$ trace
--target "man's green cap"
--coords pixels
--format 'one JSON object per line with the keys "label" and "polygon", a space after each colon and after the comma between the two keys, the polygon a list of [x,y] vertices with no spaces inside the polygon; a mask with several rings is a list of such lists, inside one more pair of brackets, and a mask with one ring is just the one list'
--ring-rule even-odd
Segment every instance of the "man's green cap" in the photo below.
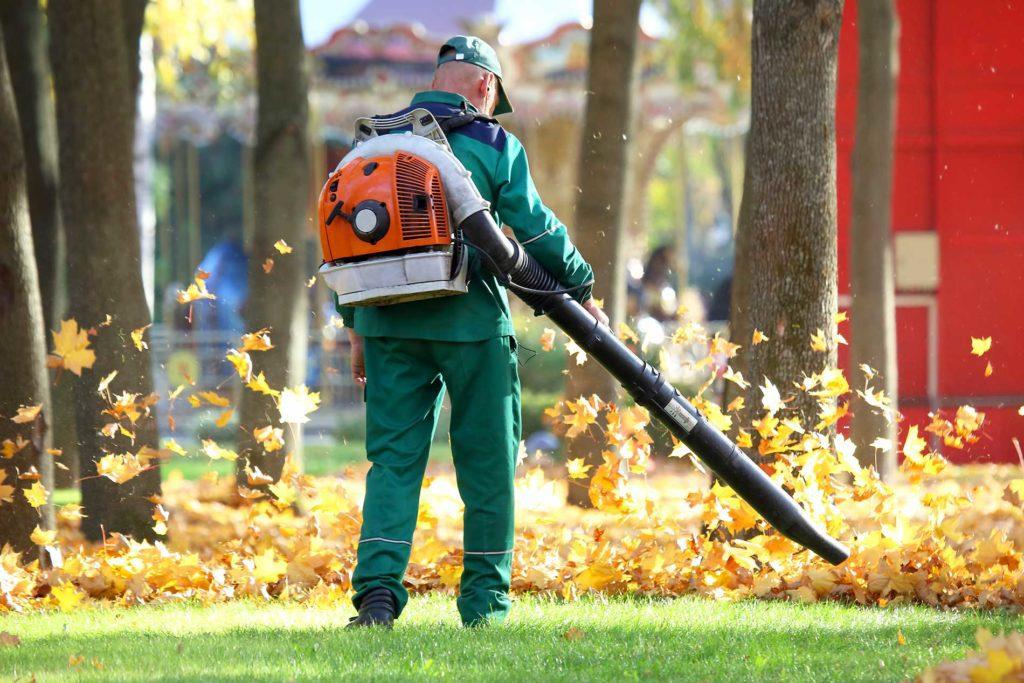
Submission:
{"label": "man's green cap", "polygon": [[458,35],[451,38],[443,44],[439,52],[437,66],[454,61],[461,61],[473,64],[494,74],[498,80],[498,99],[493,115],[498,115],[512,112],[513,110],[503,86],[501,67],[495,50],[486,42],[478,37]]}

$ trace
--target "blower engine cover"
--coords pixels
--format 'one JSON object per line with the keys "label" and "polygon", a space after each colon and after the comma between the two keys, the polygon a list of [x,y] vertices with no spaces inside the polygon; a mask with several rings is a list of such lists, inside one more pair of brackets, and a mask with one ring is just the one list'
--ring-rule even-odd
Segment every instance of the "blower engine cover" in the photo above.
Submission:
{"label": "blower engine cover", "polygon": [[464,250],[453,241],[453,229],[440,175],[436,166],[411,152],[398,151],[384,156],[346,158],[329,177],[320,195],[318,212],[323,259],[320,274],[344,305],[383,305],[466,292],[466,261]]}

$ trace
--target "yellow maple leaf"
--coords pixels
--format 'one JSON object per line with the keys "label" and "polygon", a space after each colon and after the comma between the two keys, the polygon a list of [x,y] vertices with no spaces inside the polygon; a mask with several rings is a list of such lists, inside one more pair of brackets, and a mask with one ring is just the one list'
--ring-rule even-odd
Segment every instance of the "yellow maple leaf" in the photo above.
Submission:
{"label": "yellow maple leaf", "polygon": [[13,502],[13,495],[15,491],[15,487],[4,483],[7,476],[7,471],[3,469],[0,469],[0,504]]}
{"label": "yellow maple leaf", "polygon": [[207,274],[200,272],[195,278],[194,283],[190,284],[186,290],[179,290],[176,294],[176,299],[179,304],[184,304],[204,299],[209,300],[214,300],[218,297],[208,291],[206,285]]}
{"label": "yellow maple leaf", "polygon": [[277,557],[276,552],[272,549],[267,549],[262,553],[253,557],[252,560],[253,565],[252,572],[253,578],[260,583],[274,583],[284,576],[287,570],[287,563]]}
{"label": "yellow maple leaf", "polygon": [[306,287],[309,288],[313,287],[316,282],[316,277],[315,275],[311,277],[310,277],[308,281],[306,283]]}
{"label": "yellow maple leaf", "polygon": [[639,343],[639,337],[625,322],[619,322],[617,335],[621,341],[630,341],[634,343]]}
{"label": "yellow maple leaf", "polygon": [[144,332],[153,324],[149,324],[131,331],[130,336],[137,350],[141,351],[148,348],[148,343],[143,340]]}
{"label": "yellow maple leaf", "polygon": [[57,532],[55,529],[49,530],[43,530],[37,524],[30,536],[30,540],[35,544],[39,546],[43,546],[52,545],[55,541]]}
{"label": "yellow maple leaf", "polygon": [[59,332],[51,331],[54,343],[54,354],[59,360],[57,366],[62,367],[80,377],[83,369],[91,369],[96,359],[95,351],[89,349],[90,343],[87,330],[79,330],[78,322],[74,318],[61,321],[61,328]]}
{"label": "yellow maple leaf", "polygon": [[308,415],[318,409],[320,401],[320,396],[318,392],[310,392],[306,386],[303,384],[293,388],[285,388],[278,399],[278,406],[281,423],[302,424],[309,422]]}
{"label": "yellow maple leaf", "polygon": [[230,461],[234,461],[238,459],[238,454],[232,450],[224,448],[211,439],[204,439],[202,442],[202,449],[205,454],[213,460],[222,459]]}
{"label": "yellow maple leaf", "polygon": [[723,379],[733,382],[742,389],[747,389],[750,385],[748,381],[744,379],[741,372],[735,371],[731,367],[727,367],[726,370],[722,375]]}
{"label": "yellow maple leaf", "polygon": [[274,389],[270,387],[262,371],[261,371],[250,380],[246,385],[246,387],[256,392],[276,397],[280,395],[280,391]]}
{"label": "yellow maple leaf", "polygon": [[100,458],[97,464],[97,474],[107,478],[118,484],[122,484],[138,475],[147,468],[138,455],[139,454],[124,453],[120,454],[108,454]]}
{"label": "yellow maple leaf", "polygon": [[203,391],[197,393],[198,397],[204,400],[211,405],[219,407],[226,407],[230,406],[230,400],[214,391]]}
{"label": "yellow maple leaf", "polygon": [[180,456],[187,456],[187,451],[174,439],[167,439],[164,443],[164,448]]}
{"label": "yellow maple leaf", "polygon": [[990,377],[993,373],[994,370],[991,362],[988,362],[984,371],[984,376],[986,377]]}
{"label": "yellow maple leaf", "polygon": [[20,406],[17,411],[15,416],[10,419],[15,423],[22,424],[33,422],[40,413],[42,409],[42,404],[38,404],[33,406]]}
{"label": "yellow maple leaf", "polygon": [[32,507],[37,509],[46,504],[48,497],[48,490],[37,480],[29,489],[22,489],[23,495]]}
{"label": "yellow maple leaf", "polygon": [[752,336],[752,345],[758,345],[764,342],[769,341],[770,338],[758,329],[755,329]]}
{"label": "yellow maple leaf", "polygon": [[570,479],[583,479],[587,477],[587,472],[591,469],[592,465],[586,464],[584,458],[567,459],[566,463],[568,475]]}
{"label": "yellow maple leaf", "polygon": [[243,382],[248,383],[252,378],[253,365],[249,353],[232,348],[226,353],[226,359],[235,367],[236,371]]}
{"label": "yellow maple leaf", "polygon": [[973,355],[982,356],[990,350],[992,342],[992,337],[977,338],[971,337],[971,352]]}
{"label": "yellow maple leaf", "polygon": [[815,333],[811,335],[811,347],[813,351],[823,352],[827,351],[827,344],[825,338],[825,334],[823,330],[819,328]]}
{"label": "yellow maple leaf", "polygon": [[85,596],[70,582],[66,582],[51,588],[51,596],[54,600],[61,611],[69,612],[79,605]]}
{"label": "yellow maple leaf", "polygon": [[286,243],[284,239],[280,239],[272,245],[281,255],[289,254],[293,252],[293,248]]}
{"label": "yellow maple leaf", "polygon": [[248,333],[242,335],[242,351],[266,351],[274,348],[269,335],[270,328],[263,328],[254,332]]}
{"label": "yellow maple leaf", "polygon": [[284,444],[284,436],[283,429],[270,425],[260,428],[254,428],[253,433],[254,437],[258,443],[260,443],[267,452],[274,452],[281,449]]}

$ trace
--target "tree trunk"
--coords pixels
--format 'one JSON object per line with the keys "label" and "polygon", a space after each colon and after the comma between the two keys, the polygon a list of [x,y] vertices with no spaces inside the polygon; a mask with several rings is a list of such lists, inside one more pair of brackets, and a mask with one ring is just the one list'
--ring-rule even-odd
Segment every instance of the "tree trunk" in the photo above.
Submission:
{"label": "tree trunk", "polygon": [[19,406],[50,405],[45,364],[46,354],[43,315],[26,192],[26,172],[16,108],[3,44],[4,32],[0,29],[0,328],[3,332],[0,350],[0,441],[25,439],[30,442],[11,458],[0,458],[0,549],[9,544],[16,552],[27,552],[34,548],[30,536],[37,523],[46,526],[23,494],[34,482],[18,476],[34,467],[39,468],[44,450],[42,441],[47,415],[44,410],[32,423],[21,424],[11,421]]}
{"label": "tree trunk", "polygon": [[[57,138],[49,61],[46,51],[46,38],[43,12],[38,0],[10,0],[0,4],[0,19],[5,37],[5,48],[17,110],[24,155],[28,202],[44,320],[44,330],[57,329],[66,296],[65,279],[65,244],[57,194],[58,179]],[[69,387],[59,386],[51,389],[51,402],[44,407],[47,425],[44,446],[48,447],[54,441],[66,449],[64,459],[68,460],[75,441],[73,401]],[[43,485],[54,488],[54,473],[51,455],[43,455]],[[61,470],[56,478],[57,484],[65,487],[75,485],[70,471]]]}
{"label": "tree trunk", "polygon": [[[623,242],[628,218],[625,214],[626,201],[629,195],[630,153],[639,11],[641,0],[594,0],[594,19],[590,39],[586,105],[579,173],[581,193],[576,208],[574,233],[577,242],[586,245],[586,255],[595,271],[595,296],[603,297],[613,331],[624,318],[626,292]],[[580,367],[570,360],[571,369],[567,389],[569,398],[596,394],[607,400],[614,398],[619,387],[611,376],[592,360]],[[588,463],[599,464],[604,443],[600,435],[583,434],[568,444],[569,458],[585,458]],[[589,492],[585,485],[570,486],[568,500],[572,505],[590,506]]]}
{"label": "tree trunk", "polygon": [[[752,385],[761,385],[767,376],[786,397],[803,376],[836,364],[835,315],[837,308],[837,258],[835,112],[837,50],[843,0],[779,0],[755,3],[753,13],[751,119],[743,193],[738,223],[731,319],[733,341],[745,346],[738,363]],[[816,398],[799,391],[789,405],[808,428],[819,422]],[[745,426],[762,413],[760,392],[752,388],[738,424]],[[828,351],[820,352],[811,349],[811,334],[823,330]],[[754,347],[750,339],[755,328],[768,335],[771,340]]]}
{"label": "tree trunk", "polygon": [[[251,242],[247,246],[249,261],[249,295],[244,314],[249,331],[271,327],[274,350],[252,354],[256,371],[263,371],[274,389],[304,382],[308,330],[305,237],[311,202],[308,132],[308,72],[297,0],[255,0],[255,15],[258,100],[256,146],[253,157],[254,201],[254,228]],[[287,430],[289,447],[268,455],[251,435],[254,428],[278,422],[278,411],[269,397],[246,389],[241,400],[240,415],[242,454],[238,462],[239,481],[245,481],[244,469],[247,462],[275,479],[279,478],[286,451],[300,456],[301,432]],[[273,245],[283,238],[295,251],[280,255]],[[269,273],[263,272],[265,259],[272,258],[275,264]]]}
{"label": "tree trunk", "polygon": [[[106,403],[96,390],[96,383],[115,369],[119,372],[110,389],[149,395],[153,390],[148,350],[137,351],[128,337],[130,331],[150,323],[140,271],[140,247],[134,196],[133,167],[134,106],[133,65],[139,42],[126,39],[121,0],[49,0],[50,33],[59,38],[50,42],[55,85],[61,168],[65,180],[60,196],[67,221],[69,312],[84,328],[98,326],[93,344],[97,357],[94,367],[81,378],[65,376],[75,387],[79,440],[84,535],[94,541],[115,530],[139,538],[153,538],[150,497],[160,493],[160,474],[157,465],[121,485],[96,475],[96,462],[106,452],[122,452],[157,446],[156,419],[148,416],[135,425],[134,444],[119,436],[114,441],[100,435]],[[111,325],[99,326],[109,313],[114,318]]]}
{"label": "tree trunk", "polygon": [[[880,374],[869,382],[874,390],[882,389],[895,403],[897,396],[897,378],[895,312],[895,293],[891,220],[892,177],[898,65],[898,22],[894,0],[861,0],[858,4],[859,83],[855,141],[852,158],[852,217],[850,234],[851,319],[854,327],[851,343],[851,377],[861,378],[860,364],[867,364]],[[853,398],[852,438],[857,447],[858,458],[863,465],[876,465],[883,478],[891,477],[896,467],[895,447],[897,432],[895,420],[878,413],[861,398]],[[870,444],[878,437],[889,439],[892,447],[875,451]]]}

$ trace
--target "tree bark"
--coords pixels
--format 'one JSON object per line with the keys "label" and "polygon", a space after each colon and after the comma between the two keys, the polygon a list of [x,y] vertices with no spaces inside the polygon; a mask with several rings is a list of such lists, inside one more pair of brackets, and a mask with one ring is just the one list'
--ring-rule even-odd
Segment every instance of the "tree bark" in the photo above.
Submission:
{"label": "tree bark", "polygon": [[[65,280],[65,240],[58,203],[55,199],[59,180],[57,137],[49,60],[47,55],[44,16],[39,0],[9,0],[0,4],[0,19],[5,37],[5,51],[18,114],[25,165],[28,203],[44,320],[44,331],[57,328],[66,297]],[[54,440],[65,448],[65,460],[75,441],[73,406],[69,388],[57,386],[51,389],[51,402],[44,407],[47,425],[44,446],[49,448]],[[41,469],[45,486],[54,488],[54,471],[51,456],[44,454]],[[74,479],[69,471],[61,470],[56,479],[58,485],[73,486]]]}
{"label": "tree bark", "polygon": [[[803,376],[836,364],[837,257],[835,115],[837,51],[843,0],[779,0],[755,3],[753,12],[751,119],[744,183],[738,226],[731,316],[732,340],[744,346],[738,364],[752,385],[761,385],[767,376],[786,397]],[[808,428],[819,422],[816,398],[799,391],[789,405]],[[745,426],[762,411],[759,391],[752,388],[738,424]],[[811,334],[823,330],[828,351],[820,352],[811,349]],[[770,336],[770,341],[753,347],[750,339],[755,328]]]}
{"label": "tree bark", "polygon": [[[92,370],[80,378],[64,377],[74,382],[77,406],[84,535],[93,542],[114,531],[140,538],[154,538],[149,498],[160,493],[160,473],[157,465],[121,485],[96,475],[96,464],[105,451],[122,452],[157,446],[156,419],[148,416],[135,425],[134,444],[119,436],[115,441],[99,435],[106,403],[96,390],[96,383],[115,369],[119,373],[111,389],[149,395],[153,389],[148,350],[137,350],[128,338],[129,331],[150,323],[140,271],[140,250],[133,177],[134,100],[132,56],[128,49],[121,0],[50,0],[48,13],[52,35],[60,37],[50,43],[55,85],[61,168],[65,178],[60,195],[67,228],[68,254],[69,312],[83,328],[98,326],[93,344],[97,358]],[[114,318],[111,325],[99,326],[108,314]],[[139,50],[136,35],[133,52]]]}
{"label": "tree bark", "polygon": [[[874,390],[881,389],[895,403],[897,396],[897,372],[895,317],[895,294],[891,210],[898,59],[898,20],[893,0],[860,0],[858,7],[859,80],[855,143],[852,156],[852,216],[850,234],[851,315],[853,330],[851,345],[851,376],[861,378],[860,366],[865,363],[880,374],[869,382]],[[876,465],[882,478],[890,478],[896,470],[896,424],[856,395],[853,400],[852,439],[856,445],[858,458],[863,465]],[[875,451],[870,444],[879,437],[891,440],[892,447]]]}
{"label": "tree bark", "polygon": [[[247,250],[249,258],[249,295],[244,311],[249,330],[271,327],[274,349],[252,355],[256,370],[264,372],[269,383],[276,388],[304,383],[308,330],[305,234],[311,204],[308,130],[308,69],[297,0],[258,0],[254,3],[258,100],[256,142],[253,158],[254,204],[254,230]],[[268,455],[252,436],[253,429],[277,422],[279,413],[270,397],[246,390],[241,401],[240,415],[242,454],[237,469],[240,481],[245,481],[244,469],[247,463],[278,480],[287,451],[300,458],[301,432],[286,430],[288,447]],[[280,255],[272,245],[282,238],[295,250],[291,254]],[[267,274],[262,266],[268,257],[274,260],[273,269]]]}
{"label": "tree bark", "polygon": [[[603,297],[613,331],[624,318],[626,293],[623,243],[628,219],[625,208],[629,196],[630,158],[640,0],[595,0],[593,28],[590,33],[586,110],[578,175],[581,193],[576,206],[575,237],[578,243],[586,244],[586,256],[594,269],[596,296]],[[577,367],[571,359],[567,395],[571,398],[596,394],[607,400],[615,398],[618,387],[610,375],[593,361]],[[599,465],[604,444],[600,435],[584,434],[568,443],[569,458],[583,458],[590,464]],[[589,491],[584,484],[569,487],[568,503],[590,507]]]}
{"label": "tree bark", "polygon": [[[18,476],[40,467],[44,449],[42,441],[47,415],[44,410],[34,423],[18,424],[11,420],[20,406],[50,405],[45,363],[46,354],[43,315],[26,192],[26,169],[15,102],[4,49],[4,32],[0,28],[0,328],[3,332],[0,342],[0,435],[0,441],[26,439],[30,442],[11,458],[0,458],[0,549],[8,544],[17,552],[27,553],[35,547],[29,537],[37,524],[47,526],[23,494],[34,482]],[[7,487],[14,487],[8,496],[3,494]]]}

